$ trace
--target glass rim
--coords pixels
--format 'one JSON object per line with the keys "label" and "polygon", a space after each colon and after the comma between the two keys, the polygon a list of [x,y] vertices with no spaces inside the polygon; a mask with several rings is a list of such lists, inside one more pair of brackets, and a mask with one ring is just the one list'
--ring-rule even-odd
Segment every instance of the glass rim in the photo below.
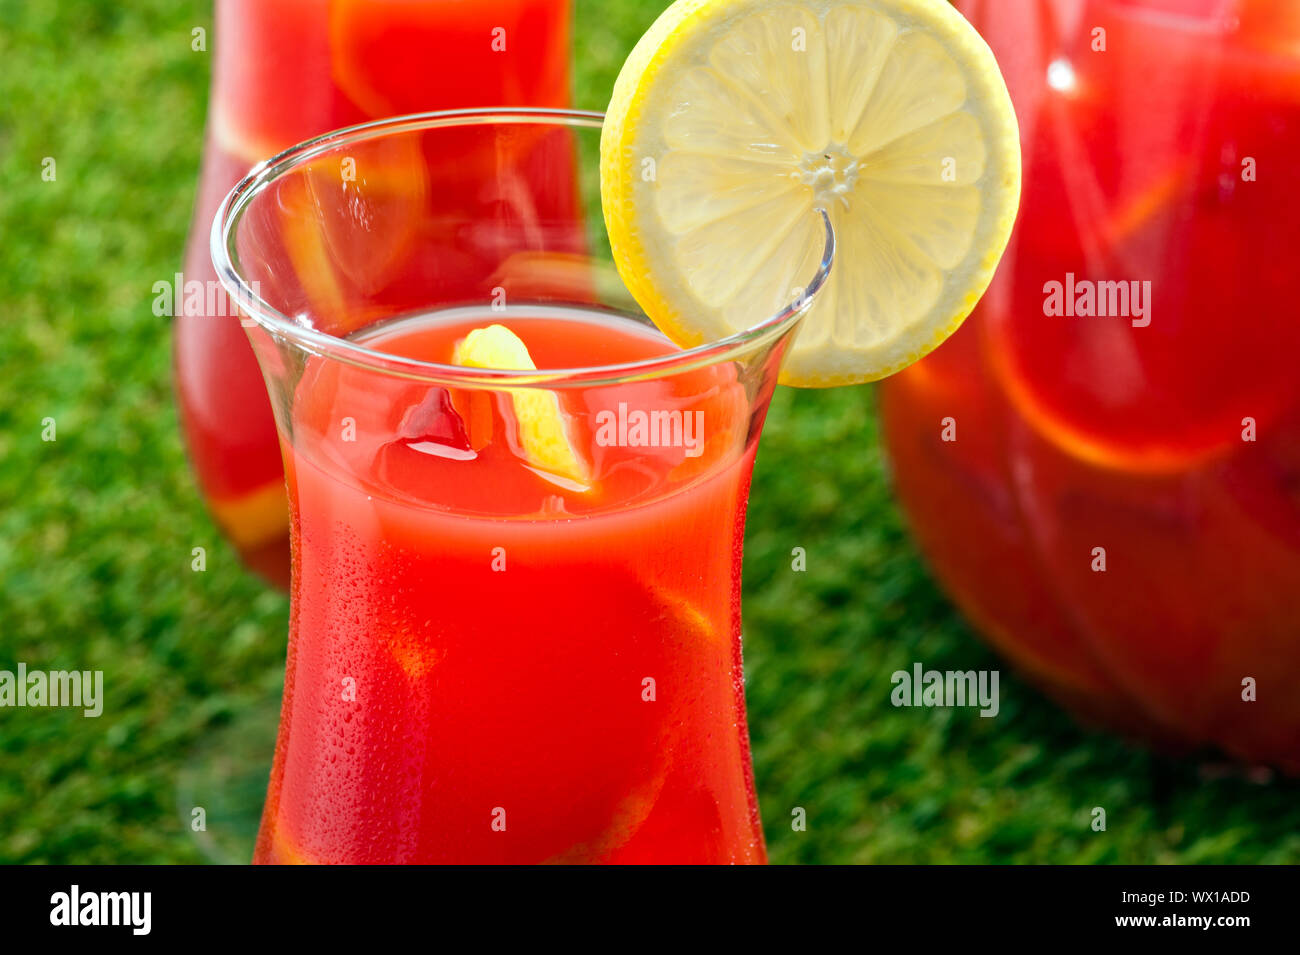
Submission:
{"label": "glass rim", "polygon": [[493,107],[423,112],[376,120],[337,129],[297,144],[255,165],[224,198],[217,210],[210,234],[210,254],[218,279],[242,312],[266,332],[307,352],[385,374],[443,385],[486,388],[586,386],[660,378],[732,360],[779,339],[811,306],[826,284],[835,258],[836,238],[829,216],[822,207],[815,210],[823,220],[825,240],[819,265],[799,297],[771,316],[728,336],[665,355],[629,362],[540,370],[481,369],[426,361],[385,352],[309,326],[276,310],[244,278],[234,239],[244,212],[262,190],[306,163],[338,147],[400,133],[461,126],[528,124],[602,130],[604,113],[563,109]]}

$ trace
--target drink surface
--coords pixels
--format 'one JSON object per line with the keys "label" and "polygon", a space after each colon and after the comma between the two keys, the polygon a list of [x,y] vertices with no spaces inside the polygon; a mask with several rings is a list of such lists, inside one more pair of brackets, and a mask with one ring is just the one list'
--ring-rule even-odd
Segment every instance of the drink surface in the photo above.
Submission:
{"label": "drink surface", "polygon": [[[1285,170],[1300,147],[1300,23],[1292,5],[1254,2],[1012,2],[962,4],[1003,62],[1025,141],[1025,186],[1017,232],[998,278],[972,320],[933,356],[884,385],[881,404],[900,495],[918,538],[945,585],[993,642],[1081,711],[1161,738],[1216,742],[1240,755],[1295,765],[1300,723],[1293,701],[1300,672],[1294,598],[1300,581],[1300,378],[1293,369],[1300,341],[1294,306],[1300,206]],[[1241,679],[1252,673],[1271,684],[1271,699],[1243,708]]]}
{"label": "drink surface", "polygon": [[[209,228],[220,200],[254,164],[302,140],[351,124],[407,112],[500,105],[563,107],[569,103],[569,0],[479,0],[459,3],[364,0],[221,0],[217,3],[214,77],[202,175],[184,267],[184,280],[217,287],[208,252]],[[288,522],[278,441],[262,381],[243,329],[224,309],[215,314],[201,305],[176,316],[175,375],[183,429],[191,461],[213,516],[252,569],[286,586],[288,575]]]}
{"label": "drink surface", "polygon": [[[745,727],[739,635],[740,552],[754,444],[745,389],[730,364],[649,381],[555,391],[574,447],[591,465],[590,489],[574,489],[536,472],[520,452],[513,397],[383,377],[342,363],[313,360],[298,385],[286,457],[298,563],[281,729],[255,862],[755,862],[764,860]],[[469,329],[500,322],[522,338],[540,369],[652,358],[676,350],[652,329],[626,320],[570,309],[492,312],[479,308],[397,321],[368,331],[361,343],[391,353],[446,363]],[[637,411],[701,413],[705,426],[697,454],[668,440],[652,447],[600,428],[620,406],[633,420]]]}

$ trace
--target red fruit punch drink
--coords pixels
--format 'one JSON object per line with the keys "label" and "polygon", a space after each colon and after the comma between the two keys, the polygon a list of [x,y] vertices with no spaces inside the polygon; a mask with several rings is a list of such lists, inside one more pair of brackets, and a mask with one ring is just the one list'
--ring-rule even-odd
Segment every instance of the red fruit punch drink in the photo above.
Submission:
{"label": "red fruit punch drink", "polygon": [[[292,510],[291,633],[279,738],[256,854],[258,862],[399,863],[430,862],[762,862],[765,858],[747,741],[740,642],[742,536],[751,468],[780,365],[807,300],[756,318],[745,332],[683,352],[636,310],[608,256],[582,237],[599,209],[582,210],[576,196],[594,194],[599,115],[484,111],[371,124],[298,148],[233,192],[218,214],[212,249],[218,272],[254,322],[248,331],[274,407]],[[801,287],[817,290],[826,279],[833,243],[828,234],[822,265]]]}
{"label": "red fruit punch drink", "polygon": [[250,567],[269,579],[287,586],[289,568],[287,511],[280,454],[271,412],[252,352],[225,299],[208,293],[217,286],[207,250],[209,227],[220,200],[252,166],[301,140],[366,120],[419,111],[484,106],[564,107],[569,103],[570,0],[217,0],[211,104],[199,194],[182,276],[176,289],[175,376],[182,423],[190,458],[213,517]]}
{"label": "red fruit punch drink", "polygon": [[[517,427],[508,397],[494,394],[487,414],[498,437],[475,451],[484,418],[457,414],[474,396],[401,379],[383,380],[347,365],[317,360],[302,377],[286,461],[298,560],[294,596],[302,599],[293,618],[280,736],[255,861],[271,863],[534,862],[760,862],[764,856],[745,731],[739,641],[740,554],[744,511],[755,444],[730,433],[693,433],[693,421],[744,420],[745,396],[730,370],[708,369],[668,382],[572,389],[558,396],[575,445],[595,450],[591,490],[569,489],[537,473],[507,440]],[[361,339],[370,347],[427,361],[450,362],[454,344],[474,328],[502,322],[518,335],[541,369],[630,361],[671,353],[676,348],[641,324],[569,310],[515,319],[481,311],[403,321]],[[686,408],[682,447],[602,447],[596,430],[617,441],[621,405],[635,427],[638,411]],[[356,432],[337,427],[337,408],[352,409]]]}
{"label": "red fruit punch drink", "polygon": [[[1300,202],[1291,171],[1300,148],[1300,5],[1266,0],[972,0],[959,4],[990,43],[1006,74],[1025,141],[1024,193],[1017,231],[991,290],[968,323],[933,355],[882,385],[883,418],[899,494],[920,542],[945,585],[990,640],[1074,708],[1092,717],[1178,744],[1213,742],[1242,758],[1276,763],[1300,773],[1300,439],[1300,328],[1296,308]],[[1244,678],[1259,681],[1256,699],[1243,696]]]}

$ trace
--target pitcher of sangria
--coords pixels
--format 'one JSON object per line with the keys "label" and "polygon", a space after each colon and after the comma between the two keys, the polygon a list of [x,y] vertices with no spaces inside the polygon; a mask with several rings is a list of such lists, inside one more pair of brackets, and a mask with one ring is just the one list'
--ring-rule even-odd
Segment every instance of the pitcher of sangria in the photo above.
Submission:
{"label": "pitcher of sangria", "polygon": [[1213,744],[1240,758],[1300,771],[1300,325],[1300,199],[1293,173],[1300,146],[1300,4],[1257,0],[970,0],[958,4],[986,38],[1003,66],[1018,113],[1024,145],[1024,191],[1018,227],[994,285],[973,318],[932,356],[887,382],[881,392],[883,424],[899,497],[922,549],[943,585],[987,639],[1039,683],[1083,715],[1175,745]]}
{"label": "pitcher of sangria", "polygon": [[[289,576],[288,514],[280,452],[270,404],[247,337],[214,275],[208,252],[208,231],[221,198],[257,163],[306,138],[367,120],[420,111],[502,105],[559,108],[569,103],[570,0],[423,0],[217,0],[212,88],[201,178],[177,301],[174,360],[181,421],[191,461],[212,516],[252,570],[285,587]],[[306,233],[296,248],[298,267],[310,270],[322,251]],[[474,262],[428,263],[470,282]]]}

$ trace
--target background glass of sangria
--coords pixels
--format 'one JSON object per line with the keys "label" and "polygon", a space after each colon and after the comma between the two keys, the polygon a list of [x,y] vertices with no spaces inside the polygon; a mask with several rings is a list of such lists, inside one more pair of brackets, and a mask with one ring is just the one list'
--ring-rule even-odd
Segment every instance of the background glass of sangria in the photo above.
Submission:
{"label": "background glass of sangria", "polygon": [[[304,139],[370,119],[427,110],[505,105],[561,108],[570,104],[570,0],[422,0],[216,0],[214,62],[202,175],[184,266],[184,281],[218,289],[208,253],[208,230],[220,200],[253,165]],[[237,547],[247,565],[267,579],[287,588],[289,573],[288,516],[280,454],[270,407],[248,342],[223,295],[212,309],[205,293],[200,304],[178,310],[174,339],[175,383],[189,457],[214,520]]]}
{"label": "background glass of sangria", "polygon": [[1259,0],[972,0],[959,4],[997,53],[1017,107],[1024,144],[1024,192],[1018,228],[995,283],[972,319],[934,355],[882,385],[882,416],[898,492],[913,529],[941,582],[988,640],[1079,713],[1175,745],[1214,743],[1236,756],[1300,771],[1300,326],[1297,316],[1300,201],[1292,173],[1300,144],[1300,5]]}

